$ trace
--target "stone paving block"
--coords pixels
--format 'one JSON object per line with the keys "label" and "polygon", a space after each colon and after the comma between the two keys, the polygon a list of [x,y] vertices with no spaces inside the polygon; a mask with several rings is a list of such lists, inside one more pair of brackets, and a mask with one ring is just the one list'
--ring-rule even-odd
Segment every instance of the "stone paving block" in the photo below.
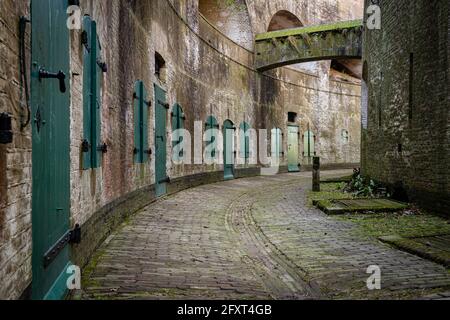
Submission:
{"label": "stone paving block", "polygon": [[[447,292],[450,285],[450,274],[440,265],[383,244],[376,239],[360,239],[352,232],[356,226],[349,222],[338,221],[316,209],[308,207],[306,196],[310,186],[309,174],[299,173],[278,175],[276,179],[269,177],[257,177],[225,182],[183,191],[152,204],[133,217],[125,228],[119,229],[101,249],[102,254],[95,262],[91,272],[84,275],[83,283],[87,284],[82,296],[91,299],[191,299],[327,299],[345,298],[356,299],[385,298],[389,299],[426,297],[429,291]],[[368,291],[366,281],[370,275],[365,272],[370,265],[380,265],[382,278],[382,290]],[[324,178],[342,175],[343,172],[324,173]]]}

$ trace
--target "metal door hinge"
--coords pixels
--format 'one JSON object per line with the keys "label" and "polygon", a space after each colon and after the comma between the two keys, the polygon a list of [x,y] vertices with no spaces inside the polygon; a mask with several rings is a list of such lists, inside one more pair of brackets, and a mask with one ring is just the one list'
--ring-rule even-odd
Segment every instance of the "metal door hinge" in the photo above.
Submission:
{"label": "metal door hinge", "polygon": [[58,256],[64,249],[68,244],[79,244],[81,241],[81,229],[79,225],[80,224],[76,224],[74,229],[69,231],[61,237],[59,241],[52,247],[46,252],[43,258],[43,262],[44,268],[47,268]]}
{"label": "metal door hinge", "polygon": [[108,69],[107,64],[104,62],[99,61],[101,60],[97,60],[97,65],[99,66],[103,73],[107,73]]}
{"label": "metal door hinge", "polygon": [[170,183],[171,182],[170,177],[167,177],[163,179],[159,181],[158,180],[158,184],[166,183]]}
{"label": "metal door hinge", "polygon": [[0,144],[7,144],[12,143],[13,139],[12,126],[12,118],[9,114],[5,113],[1,113],[0,116]]}
{"label": "metal door hinge", "polygon": [[158,103],[162,106],[167,109],[170,109],[170,105],[167,103],[163,102],[160,100],[158,100]]}
{"label": "metal door hinge", "polygon": [[91,147],[91,146],[88,140],[84,139],[86,140],[83,140],[81,148],[83,153],[86,153],[90,151]]}
{"label": "metal door hinge", "polygon": [[102,143],[104,144],[98,146],[97,149],[97,151],[99,151],[103,153],[107,153],[108,151],[108,147],[106,143]]}

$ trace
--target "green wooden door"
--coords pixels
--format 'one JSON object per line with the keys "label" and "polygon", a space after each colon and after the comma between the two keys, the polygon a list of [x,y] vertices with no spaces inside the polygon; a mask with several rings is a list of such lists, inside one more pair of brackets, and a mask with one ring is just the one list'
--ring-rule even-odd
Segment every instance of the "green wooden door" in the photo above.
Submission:
{"label": "green wooden door", "polygon": [[155,86],[155,104],[156,108],[155,113],[155,147],[156,151],[155,160],[155,184],[156,194],[158,197],[167,193],[167,184],[168,180],[166,167],[167,155],[166,129],[167,121],[167,113],[168,105],[166,99],[166,92],[156,84]]}
{"label": "green wooden door", "polygon": [[[52,253],[55,245],[66,238],[69,227],[70,201],[70,177],[69,170],[70,166],[69,109],[70,104],[69,97],[69,33],[66,24],[67,17],[66,10],[68,5],[67,0],[32,0],[31,5],[32,29],[32,76],[31,80],[32,108],[32,272],[32,295],[34,299],[60,299],[66,294],[66,269],[69,264],[69,248],[66,243]],[[51,78],[49,73],[58,73],[61,70],[65,75],[66,90],[63,90],[59,79]]]}
{"label": "green wooden door", "polygon": [[288,126],[288,171],[291,172],[299,172],[299,164],[298,166],[299,160],[299,127],[297,126]]}
{"label": "green wooden door", "polygon": [[277,128],[273,128],[271,134],[271,151],[272,161],[277,164],[281,163],[280,162],[280,159],[282,155],[282,147],[283,149],[282,142],[282,138],[281,129]]}
{"label": "green wooden door", "polygon": [[235,157],[234,148],[234,142],[235,128],[233,124],[230,120],[225,120],[223,127],[223,147],[224,177],[225,180],[229,180],[234,179],[234,161]]}

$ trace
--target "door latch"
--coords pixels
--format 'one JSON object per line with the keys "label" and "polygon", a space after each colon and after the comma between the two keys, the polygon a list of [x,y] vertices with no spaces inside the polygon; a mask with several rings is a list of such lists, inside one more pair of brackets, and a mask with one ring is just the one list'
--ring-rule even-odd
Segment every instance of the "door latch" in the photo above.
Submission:
{"label": "door latch", "polygon": [[46,69],[41,68],[39,71],[39,81],[41,81],[43,79],[58,79],[59,81],[59,86],[61,94],[66,92],[66,83],[65,85],[66,74],[62,71],[60,69],[60,71],[56,73],[52,73],[45,70]]}

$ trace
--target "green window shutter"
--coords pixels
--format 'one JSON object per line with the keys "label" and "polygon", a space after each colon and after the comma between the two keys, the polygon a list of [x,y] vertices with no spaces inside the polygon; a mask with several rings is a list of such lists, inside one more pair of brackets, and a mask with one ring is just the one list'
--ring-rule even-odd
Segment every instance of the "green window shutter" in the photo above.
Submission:
{"label": "green window shutter", "polygon": [[[173,108],[173,110],[171,116],[172,125],[173,139],[172,145],[173,147],[174,148],[183,141],[184,138],[182,134],[181,134],[176,130],[184,129],[184,114],[182,109],[177,103]],[[175,160],[179,160],[184,156],[183,152],[178,153],[180,154],[174,154],[174,158]]]}
{"label": "green window shutter", "polygon": [[91,53],[92,81],[93,86],[92,89],[92,106],[93,104],[92,113],[92,130],[95,143],[95,147],[93,150],[93,168],[100,168],[103,154],[99,148],[101,144],[101,99],[100,95],[101,81],[102,77],[101,74],[101,70],[97,63],[100,59],[101,55],[100,46],[97,34],[97,26],[95,21],[92,21],[91,28],[92,54]]}
{"label": "green window shutter", "polygon": [[135,150],[134,159],[135,163],[144,163],[148,161],[149,157],[148,129],[148,110],[147,93],[143,83],[141,80],[135,82],[134,101],[134,142]]}
{"label": "green window shutter", "polygon": [[315,141],[313,132],[309,130],[304,133],[304,156],[307,157],[313,157],[315,154]]}
{"label": "green window shutter", "polygon": [[149,107],[147,97],[147,92],[143,83],[141,85],[141,118],[142,130],[141,128],[142,143],[141,148],[142,146],[142,162],[144,163],[148,162],[149,158],[149,153],[148,130],[148,109]]}
{"label": "green window shutter", "polygon": [[91,26],[92,20],[88,15],[83,18],[83,36],[84,40],[83,51],[83,138],[85,144],[89,145],[89,149],[83,150],[83,169],[88,169],[92,167],[92,161],[91,159],[92,149],[96,147],[92,144],[91,125],[91,53],[90,47],[91,43]]}
{"label": "green window shutter", "polygon": [[278,134],[277,140],[277,144],[278,154],[280,158],[282,157],[283,153],[283,142],[281,129],[277,129],[277,136]]}
{"label": "green window shutter", "polygon": [[281,129],[277,128],[273,129],[272,130],[272,155],[276,157],[281,158],[282,154],[282,138]]}
{"label": "green window shutter", "polygon": [[[216,131],[208,131],[211,130],[219,130],[219,126],[217,121],[215,117],[210,115],[207,119],[205,127],[206,131],[206,138],[207,142],[206,143],[206,147],[210,147],[209,146],[214,143],[217,144],[217,139],[215,132]],[[216,146],[209,156],[211,160],[215,159],[217,155],[217,145]]]}
{"label": "green window shutter", "polygon": [[141,143],[142,137],[141,132],[141,111],[142,107],[141,106],[142,88],[143,84],[142,81],[136,81],[134,91],[134,148],[135,146],[134,153],[134,159],[135,163],[142,163],[142,148]]}
{"label": "green window shutter", "polygon": [[250,127],[246,122],[242,122],[240,126],[240,154],[241,158],[248,159],[249,159],[250,153],[249,146],[250,148],[250,137],[246,134],[250,128]]}
{"label": "green window shutter", "polygon": [[101,53],[101,48],[98,39],[96,22],[92,20],[89,16],[85,16],[83,20],[83,129],[84,143],[90,146],[88,149],[83,150],[83,169],[97,168],[101,166],[101,162],[103,153],[99,148],[101,144],[101,102],[102,70],[97,62],[100,61]]}

